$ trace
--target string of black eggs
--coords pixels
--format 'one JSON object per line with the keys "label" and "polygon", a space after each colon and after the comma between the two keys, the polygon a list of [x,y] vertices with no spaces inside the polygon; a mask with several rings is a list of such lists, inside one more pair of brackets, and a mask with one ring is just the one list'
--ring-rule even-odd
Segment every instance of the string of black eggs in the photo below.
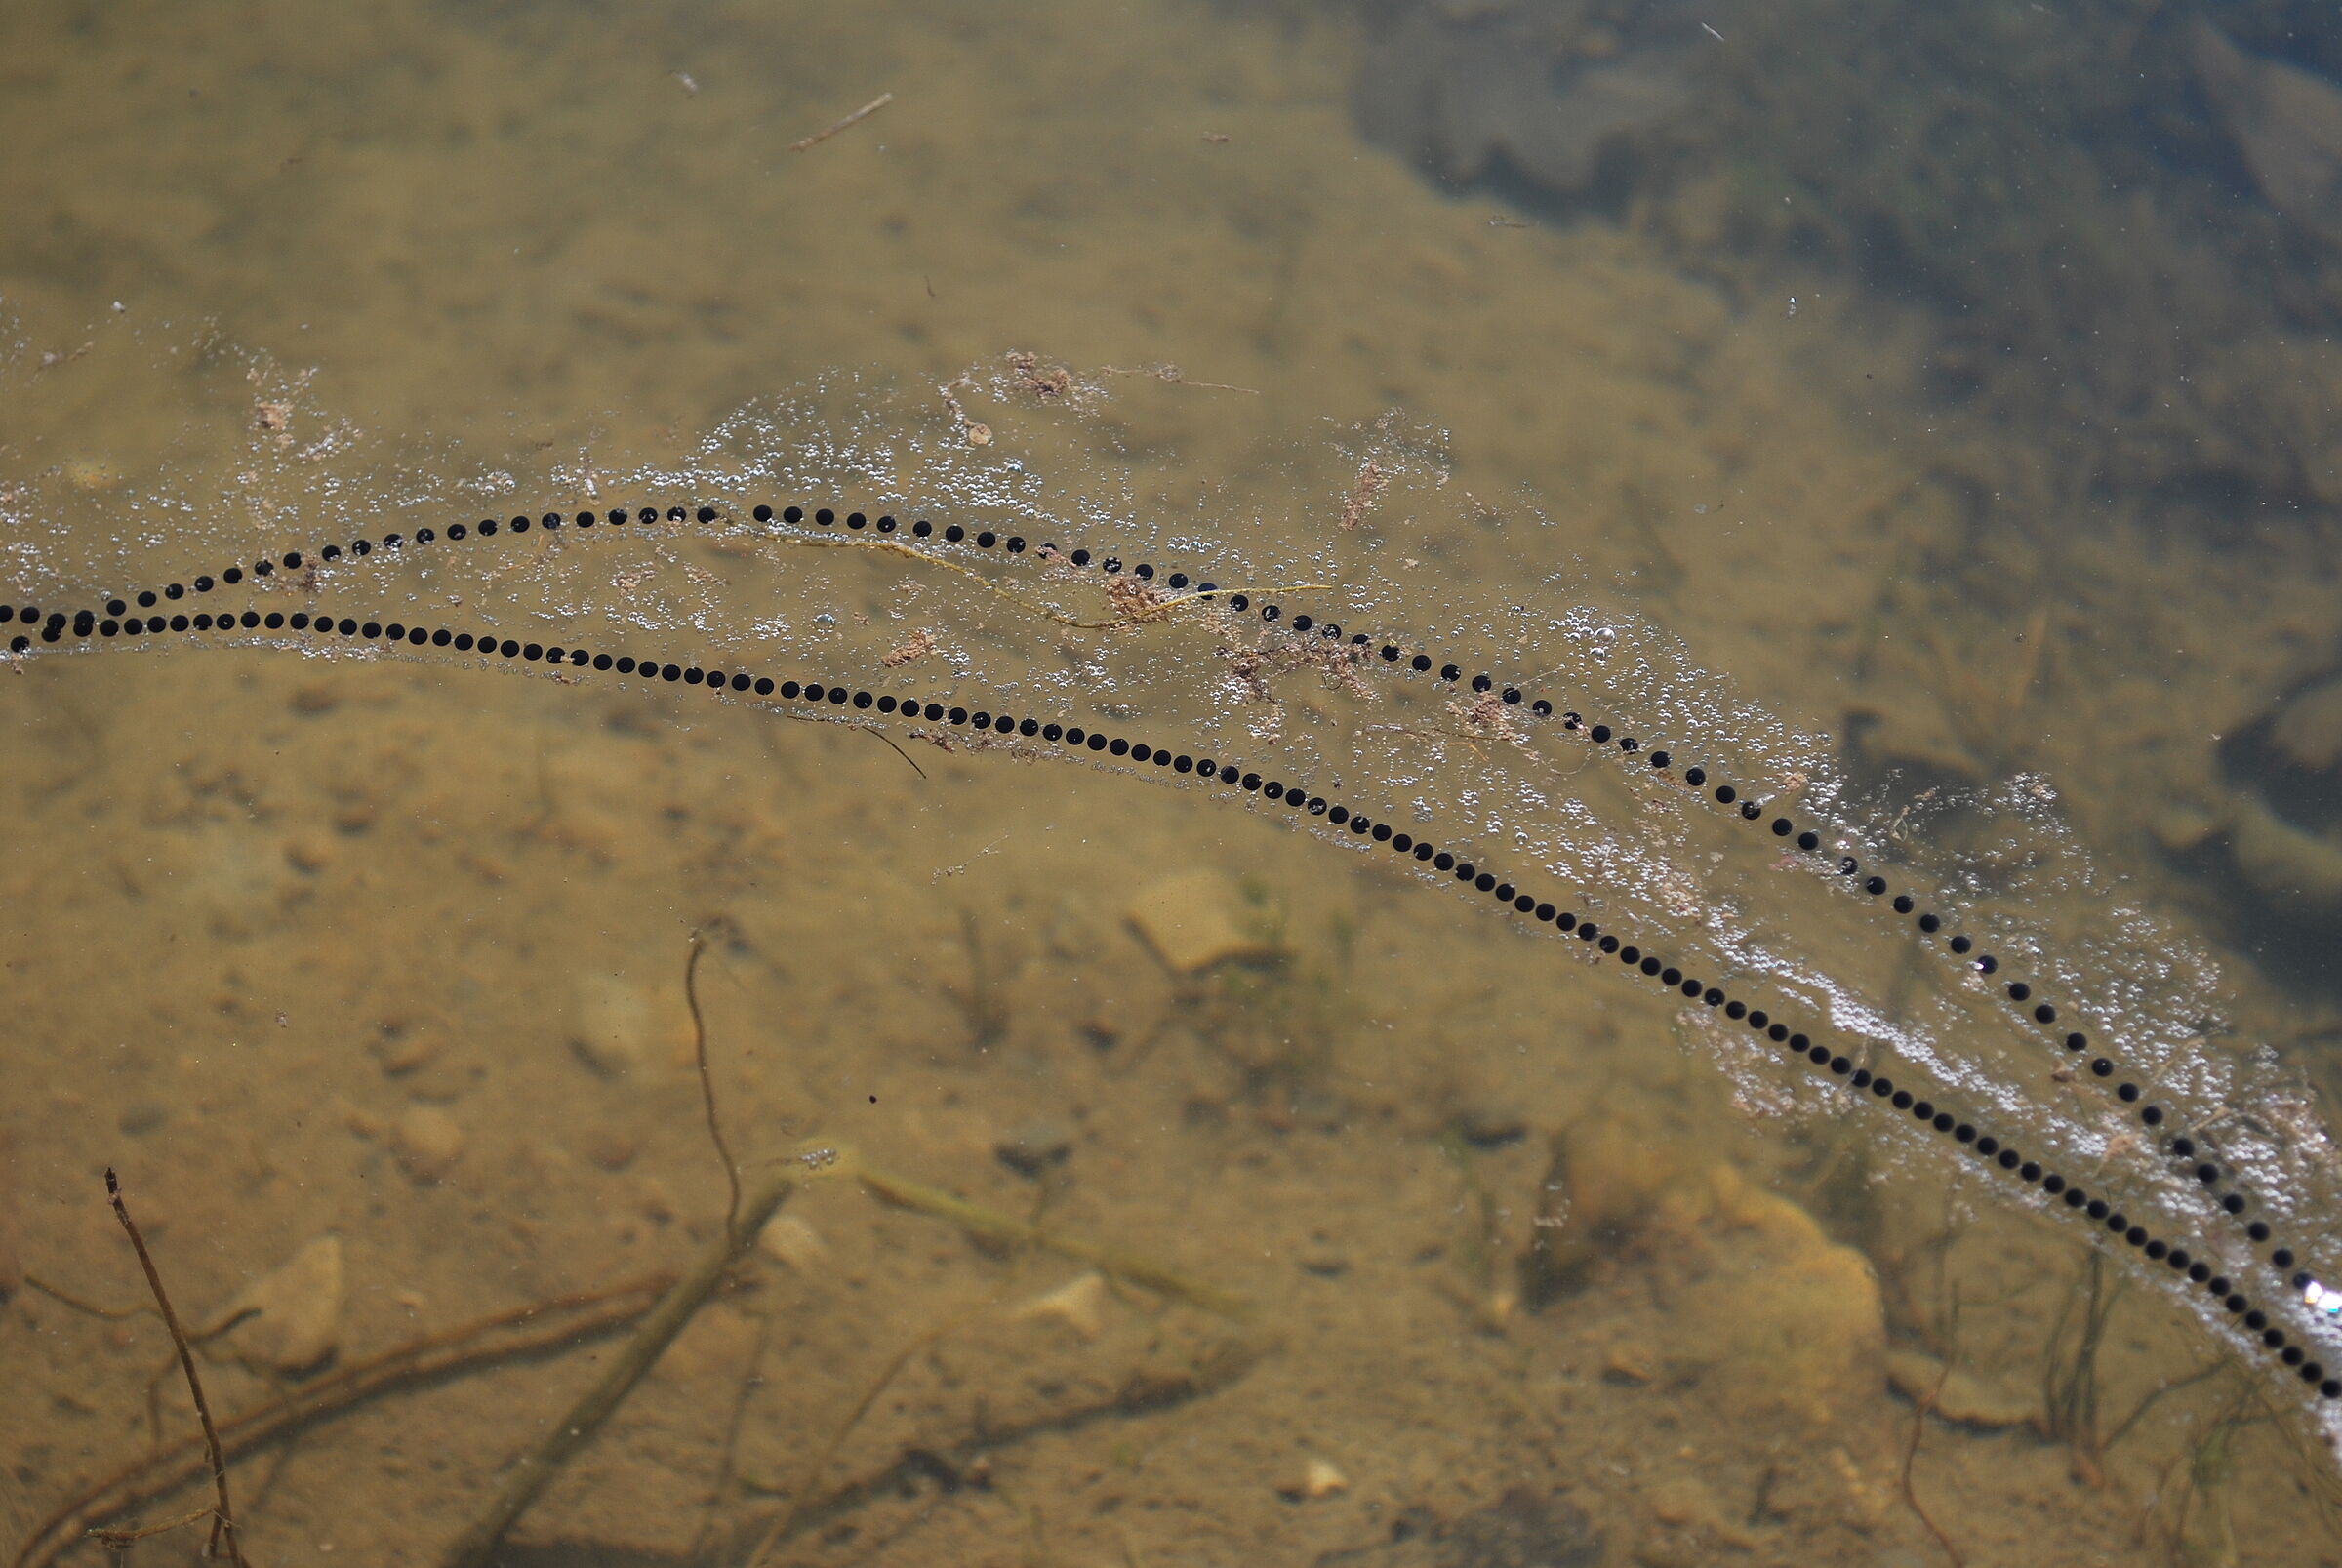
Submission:
{"label": "string of black eggs", "polygon": [[[1563,727],[1628,758],[1640,754],[1657,776],[1678,778],[1701,798],[1810,855],[1822,852],[1824,831],[1767,812],[1729,783],[1712,782],[1708,770],[1695,764],[1675,772],[1672,752],[1571,710],[1560,714]],[[2134,1109],[2141,1124],[2231,1218],[2244,1215],[2251,1203],[2239,1184],[2222,1190],[2223,1171],[2189,1132],[2169,1127],[2166,1107],[2147,1102],[2143,1086],[2104,1054],[2092,1054],[2085,1065],[2093,1079],[2121,1079],[2110,1086],[2117,1101]],[[1351,631],[1346,642],[1369,663],[1468,688],[1483,696],[1495,691],[1506,705],[1524,705],[1540,719],[1554,716],[1555,703],[1481,671],[1466,681],[1463,666],[1403,643]],[[1889,906],[1925,939],[1941,939],[1943,951],[1985,977],[1999,972],[2001,960],[1908,893],[1896,892],[1882,874],[1864,875],[1859,860],[1841,854],[1835,869],[1871,899],[1889,898]],[[2089,1037],[2079,1029],[2058,1030],[2060,1011],[2024,979],[2009,977],[1998,983],[1999,992],[2027,1025],[2051,1033],[2067,1053],[2087,1053]],[[841,519],[833,509],[757,505],[751,513],[758,522],[799,525],[809,519],[819,528],[890,534],[898,527],[895,517],[850,512]],[[1340,643],[1346,638],[1343,626],[1301,613],[1288,618],[1275,602],[1255,607],[1243,592],[1229,592],[1224,601],[1234,613],[1256,612],[1263,623]],[[2273,1267],[2292,1272],[2306,1303],[2329,1316],[2342,1315],[2342,1290],[2330,1290],[2298,1267],[2293,1249],[2279,1243],[2269,1252]],[[949,524],[941,531],[942,542],[1019,556],[1028,549],[1024,539]],[[1051,543],[1037,553],[1114,576],[1126,571],[1121,559],[1081,547],[1062,552]],[[1191,583],[1187,573],[1174,569],[1162,575],[1163,586],[1210,597],[1220,591],[1212,582]],[[2272,1242],[2271,1226],[2257,1218],[2243,1224],[2244,1234],[2256,1247]],[[1159,575],[1151,563],[1130,565],[1128,575],[1150,583]],[[921,519],[910,526],[914,538],[930,539],[935,525]],[[700,521],[712,521],[719,513],[703,506]]]}
{"label": "string of black eggs", "polygon": [[[284,624],[374,640],[384,635],[384,623],[349,620],[312,622],[307,616],[249,611],[228,618],[196,609],[192,614],[177,606],[198,602],[223,585],[233,587],[246,581],[246,569],[239,563],[190,580],[109,599],[101,613],[87,608],[70,613],[0,606],[0,625],[15,620],[37,627],[42,645],[98,638],[220,629],[277,630]],[[604,654],[588,656],[581,650],[545,650],[539,644],[391,623],[392,640],[530,661],[540,660],[703,686],[710,682],[736,693],[793,700],[786,684],[735,671],[727,680],[694,666]],[[1727,784],[1710,784],[1707,769],[1694,765],[1674,773],[1672,753],[1570,710],[1561,714],[1563,726],[1601,746],[1615,746],[1622,758],[1641,754],[1659,777],[1675,778],[1751,824],[1764,823],[1765,809]],[[602,517],[590,511],[481,520],[477,525],[452,524],[443,538],[458,543],[469,537],[522,536],[538,530],[590,529],[598,525],[713,523],[728,514],[705,503],[695,509],[615,508]],[[2066,1194],[2069,1206],[2080,1209],[2151,1257],[2180,1260],[2175,1266],[2208,1288],[2229,1283],[2183,1250],[2166,1247],[2100,1199],[2073,1199],[2078,1190],[2050,1173],[2040,1173],[2050,1192]],[[250,578],[262,581],[281,571],[296,572],[311,561],[329,563],[347,558],[365,559],[377,550],[399,551],[410,545],[429,546],[441,537],[428,527],[418,530],[410,540],[392,532],[378,542],[360,537],[346,548],[331,543],[310,553],[295,550],[254,561]],[[891,514],[872,519],[859,510],[842,516],[827,506],[811,511],[793,504],[778,510],[760,503],[750,513],[758,524],[802,527],[808,520],[819,530],[835,530],[842,521],[844,534],[893,535],[902,527]],[[1028,554],[1028,543],[1020,536],[948,523],[939,530],[930,520],[918,519],[904,531],[924,544],[969,545],[979,552],[1000,551],[1011,558]],[[2183,1132],[2171,1132],[2163,1146],[2173,1158],[2190,1164],[2193,1175],[2228,1216],[2241,1216],[2250,1205],[2241,1189],[2218,1190],[2222,1173],[2215,1163],[2200,1156],[2196,1141]],[[2268,1254],[2270,1266],[2286,1275],[2307,1306],[2330,1318],[2342,1313],[2342,1294],[2299,1267],[2292,1248],[2280,1244]],[[1351,632],[1347,641],[1361,663],[1372,665],[1377,656],[1384,666],[1417,675],[1434,675],[1435,661],[1428,651],[1409,652],[1405,644]],[[1264,623],[1340,643],[1345,634],[1340,624],[1318,622],[1306,613],[1285,618],[1280,605],[1262,604],[1257,612]],[[1193,582],[1183,570],[1161,574],[1163,587],[1218,600],[1237,614],[1254,611],[1246,593],[1221,590],[1212,581]],[[1098,556],[1084,546],[1063,551],[1051,543],[1034,551],[1037,558],[1096,568],[1108,576],[1124,575],[1124,564],[1112,555]],[[2000,988],[2012,1004],[2033,1004],[2024,1017],[2043,1028],[2058,1023],[2057,1009],[2045,1001],[2035,1001],[2030,984],[2010,979]],[[1997,972],[1999,960],[1991,952],[1977,952],[1975,943],[1962,932],[1944,936],[1945,949],[1986,976]],[[1809,854],[1820,852],[1823,835],[1811,826],[1801,828],[1785,815],[1769,820],[1770,834]],[[1930,937],[1944,935],[1946,922],[1934,911],[1921,911],[1909,894],[1896,894],[1890,903],[1897,914],[1913,917],[1914,928]],[[1525,704],[1538,717],[1551,717],[1555,710],[1549,699],[1527,697],[1518,687],[1507,684],[1499,697],[1508,705]],[[1126,743],[1077,729],[1068,732],[1082,738],[1073,743],[1122,758]],[[1363,819],[1311,796],[1311,810],[1360,832]],[[1500,895],[1518,904],[1518,912],[1551,917],[1551,906],[1510,891]],[[881,713],[898,712],[891,698],[861,691],[853,695],[858,706],[876,706]],[[1289,798],[1282,785],[1246,774],[1235,775],[1273,800]],[[2167,1117],[2162,1107],[2149,1103],[2136,1110],[2142,1123],[2150,1129],[2161,1128]],[[1416,850],[1425,849],[1421,840],[1373,824],[1378,842],[1397,841]],[[2114,1088],[2118,1100],[2135,1106],[2144,1096],[2139,1084],[2126,1078]],[[2256,1218],[2243,1226],[2246,1237],[2257,1246],[2271,1242],[2271,1228]],[[1874,873],[1858,884],[1871,897],[1884,897],[1890,890],[1886,879]],[[2088,1064],[2092,1076],[2107,1080],[2119,1070],[2110,1059],[2099,1055]],[[1153,564],[1141,562],[1127,568],[1127,576],[1151,584],[1159,575]],[[1442,871],[1463,864],[1442,850],[1418,855]],[[1462,666],[1450,663],[1436,665],[1435,679],[1452,684],[1463,684]],[[1465,878],[1485,893],[1507,887],[1490,874],[1476,871]],[[2266,1337],[2280,1332],[2249,1320],[2258,1315],[2247,1304],[2229,1307],[2245,1315],[2246,1325]],[[1469,688],[1481,695],[1496,690],[1496,679],[1482,672],[1472,677]],[[1841,856],[1836,869],[1849,880],[1861,874],[1860,863],[1850,856]],[[2086,1050],[2088,1038],[2079,1031],[2068,1031],[2061,1042],[2069,1052]],[[1936,1111],[1925,1120],[1949,1122],[1937,1130],[1957,1132],[1966,1124]],[[32,637],[20,633],[9,640],[12,653],[30,652]],[[1194,759],[1183,757],[1161,763],[1183,773],[1198,767]],[[1899,1109],[1927,1104],[1891,1088],[1885,1098],[1909,1102]],[[1026,719],[1023,733],[1029,737],[1056,728]],[[2000,1157],[2002,1168],[2024,1173],[2032,1164]],[[960,710],[937,708],[922,715],[932,722]],[[2242,1301],[2235,1292],[2220,1287],[2212,1292],[2226,1302]],[[1202,778],[1212,779],[1217,771],[1207,759],[1198,770]],[[1168,755],[1143,745],[1138,760]],[[2283,1347],[2294,1351],[2287,1364],[2306,1366],[2297,1347]],[[1592,926],[1575,924],[1560,929],[1590,931]],[[1710,1006],[1725,1001],[1717,991]],[[816,688],[836,694],[845,688]],[[132,614],[137,609],[160,614]]]}

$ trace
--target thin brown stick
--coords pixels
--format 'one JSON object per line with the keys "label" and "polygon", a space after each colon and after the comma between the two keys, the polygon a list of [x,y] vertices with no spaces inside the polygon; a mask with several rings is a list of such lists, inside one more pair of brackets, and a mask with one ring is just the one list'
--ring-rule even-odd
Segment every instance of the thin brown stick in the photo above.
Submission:
{"label": "thin brown stick", "polygon": [[1133,1253],[1056,1232],[1018,1217],[1002,1214],[888,1171],[856,1160],[849,1167],[866,1188],[882,1201],[950,1223],[968,1233],[1010,1245],[1035,1247],[1091,1265],[1110,1277],[1184,1301],[1225,1317],[1243,1319],[1252,1309],[1243,1297],[1187,1277]]}
{"label": "thin brown stick", "polygon": [[725,1433],[717,1475],[708,1491],[706,1508],[685,1559],[696,1561],[702,1559],[719,1513],[732,1495],[738,1473],[738,1447],[747,1409],[757,1387],[763,1383],[762,1367],[771,1346],[776,1316],[768,1312],[759,1317],[756,1344],[734,1396]]}
{"label": "thin brown stick", "polygon": [[91,1534],[109,1549],[120,1550],[143,1539],[172,1532],[203,1519],[213,1511],[209,1506],[203,1506],[179,1518],[141,1527],[93,1530]]}
{"label": "thin brown stick", "polygon": [[206,1548],[207,1556],[220,1557],[223,1542],[226,1558],[238,1568],[247,1568],[234,1524],[225,1458],[187,1338],[166,1294],[156,1266],[139,1229],[128,1211],[115,1171],[110,1165],[103,1174],[110,1204],[131,1241],[175,1346],[203,1432],[216,1494],[211,1537]]}
{"label": "thin brown stick", "polygon": [[104,1320],[124,1320],[144,1314],[151,1309],[142,1305],[120,1308],[110,1308],[84,1300],[30,1273],[22,1275],[22,1282],[32,1289],[81,1313]]}
{"label": "thin brown stick", "polygon": [[890,103],[895,97],[891,92],[887,92],[838,120],[823,130],[789,144],[789,151],[801,153],[847,129]]}
{"label": "thin brown stick", "polygon": [[[939,1463],[945,1475],[957,1479],[981,1458],[1051,1432],[1075,1432],[1102,1422],[1125,1420],[1175,1408],[1212,1395],[1235,1384],[1271,1349],[1268,1345],[1232,1343],[1220,1347],[1185,1372],[1165,1375],[1134,1370],[1113,1392],[1018,1420],[981,1421],[965,1439],[940,1449],[931,1436],[920,1434],[883,1466],[829,1490],[787,1505],[778,1532],[763,1530],[751,1554],[741,1559],[755,1568],[756,1554],[769,1552],[776,1545],[830,1523],[880,1499],[907,1497],[918,1482],[934,1478]],[[885,1379],[890,1382],[900,1368],[892,1368]],[[913,1352],[932,1336],[911,1345]]]}
{"label": "thin brown stick", "polygon": [[1914,1467],[1927,1418],[1935,1408],[1952,1370],[1952,1362],[1947,1359],[1933,1388],[1918,1404],[1915,1412],[1911,1436],[1904,1455],[1900,1474],[1900,1488],[1906,1504],[1935,1539],[1956,1568],[1964,1568],[1964,1558],[1918,1500],[1913,1480]]}
{"label": "thin brown stick", "polygon": [[874,725],[855,726],[883,742],[905,761],[923,782],[928,778],[915,760],[880,729]]}
{"label": "thin brown stick", "polygon": [[705,948],[705,939],[698,929],[691,931],[683,985],[695,1033],[695,1060],[703,1094],[703,1106],[711,1141],[724,1166],[729,1186],[729,1201],[726,1213],[726,1237],[736,1243],[742,1198],[742,1186],[738,1167],[729,1149],[720,1127],[707,1055],[706,1028],[696,987],[696,972]]}
{"label": "thin brown stick", "polygon": [[[289,1396],[228,1418],[219,1428],[229,1459],[233,1461],[390,1391],[441,1382],[463,1373],[558,1351],[595,1336],[618,1332],[640,1317],[673,1282],[673,1275],[658,1275],[573,1297],[535,1303],[419,1339],[312,1382]],[[191,1435],[85,1487],[39,1522],[10,1560],[10,1568],[48,1568],[90,1530],[143,1504],[168,1496],[205,1473],[203,1441]]]}
{"label": "thin brown stick", "polygon": [[514,1466],[504,1487],[449,1548],[443,1560],[457,1568],[487,1568],[506,1531],[527,1511],[564,1466],[590,1443],[606,1422],[717,1288],[744,1249],[793,1188],[793,1180],[786,1175],[769,1178],[747,1200],[739,1224],[707,1247],[653,1308],[604,1373]]}
{"label": "thin brown stick", "polygon": [[762,1568],[767,1558],[796,1525],[801,1510],[819,1495],[814,1490],[849,1435],[888,1387],[892,1385],[914,1355],[958,1326],[957,1318],[937,1325],[909,1341],[888,1361],[842,1423],[832,1432],[828,1444],[807,1467],[802,1483],[794,1488],[790,1504],[780,1512],[745,1560],[748,1568]]}

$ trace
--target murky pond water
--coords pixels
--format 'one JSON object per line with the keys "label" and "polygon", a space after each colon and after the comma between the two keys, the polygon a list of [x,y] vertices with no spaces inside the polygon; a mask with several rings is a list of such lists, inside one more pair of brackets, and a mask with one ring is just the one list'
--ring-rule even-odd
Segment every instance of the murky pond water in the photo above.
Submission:
{"label": "murky pond water", "polygon": [[[0,1065],[0,1514],[16,1563],[101,1560],[93,1532],[196,1519],[127,1548],[141,1561],[201,1552],[217,1493],[183,1375],[104,1182],[110,1167],[183,1326],[226,1454],[237,1545],[252,1563],[2312,1563],[2331,1560],[2342,1239],[2330,1141],[2337,593],[2322,472],[2321,240],[2296,192],[2323,156],[2320,59],[2173,18],[2119,45],[2194,82],[2201,123],[2155,143],[2166,228],[2194,156],[2291,288],[2294,335],[2121,434],[2143,348],[2053,419],[2061,343],[2029,381],[1935,290],[1956,253],[1896,272],[1831,249],[1867,226],[1753,219],[1823,189],[1800,132],[1702,164],[1702,133],[1833,103],[1847,79],[1797,38],[1670,7],[1079,7],[14,8],[0,23],[0,289],[15,344],[0,388],[0,589],[22,646],[0,674],[8,1019]],[[1902,247],[1956,228],[1918,175],[1994,177],[1967,141],[1896,187]],[[2020,268],[1996,295],[2004,338],[2064,308]]]}

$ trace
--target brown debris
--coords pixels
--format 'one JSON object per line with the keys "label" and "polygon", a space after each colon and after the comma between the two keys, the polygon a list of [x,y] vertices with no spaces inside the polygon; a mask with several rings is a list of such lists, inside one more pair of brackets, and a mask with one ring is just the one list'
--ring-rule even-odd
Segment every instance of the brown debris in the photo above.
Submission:
{"label": "brown debris", "polygon": [[1056,401],[1078,389],[1078,385],[1070,368],[1061,362],[1044,360],[1039,356],[1028,351],[1016,350],[1006,354],[1009,385],[1015,390],[1041,402]]}
{"label": "brown debris", "polygon": [[1353,645],[1278,638],[1272,634],[1250,647],[1225,642],[1214,651],[1252,700],[1272,704],[1277,702],[1269,682],[1272,678],[1303,669],[1314,670],[1329,684],[1361,701],[1372,701],[1376,693],[1360,672],[1364,652]]}
{"label": "brown debris", "polygon": [[1388,478],[1383,469],[1371,457],[1363,462],[1353,484],[1343,503],[1339,525],[1343,531],[1353,531],[1374,509],[1388,486]]}
{"label": "brown debris", "polygon": [[1529,738],[1514,718],[1512,710],[1497,692],[1492,691],[1482,694],[1472,704],[1448,703],[1448,711],[1467,732],[1477,737],[1516,745],[1525,745]]}
{"label": "brown debris", "polygon": [[1224,383],[1205,382],[1189,380],[1179,365],[1168,363],[1156,363],[1133,368],[1108,366],[1102,368],[1102,374],[1107,375],[1147,377],[1174,384],[1204,389],[1232,391],[1256,396],[1260,395],[1258,389]]}
{"label": "brown debris", "polygon": [[789,151],[801,153],[840,133],[892,102],[895,95],[891,92],[887,92],[839,119],[824,129],[789,144]]}
{"label": "brown debris", "polygon": [[959,389],[976,390],[974,383],[964,376],[938,387],[939,394],[958,427],[963,438],[970,446],[989,445],[993,436],[989,426],[971,418],[955,394]]}
{"label": "brown debris", "polygon": [[1128,621],[1142,622],[1153,619],[1168,601],[1168,596],[1150,583],[1129,574],[1113,574],[1107,579],[1106,589],[1109,600],[1118,616]]}

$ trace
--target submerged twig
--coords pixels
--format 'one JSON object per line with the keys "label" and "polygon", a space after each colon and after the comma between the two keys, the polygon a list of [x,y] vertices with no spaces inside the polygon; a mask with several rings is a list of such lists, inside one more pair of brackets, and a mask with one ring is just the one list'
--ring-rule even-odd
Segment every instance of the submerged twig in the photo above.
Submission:
{"label": "submerged twig", "polygon": [[985,1052],[1006,1036],[1012,1020],[1007,992],[994,967],[997,955],[989,953],[981,926],[973,909],[962,904],[959,913],[963,942],[968,956],[969,980],[964,989],[951,987],[967,1020],[975,1050]]}
{"label": "submerged twig", "polygon": [[[129,1237],[172,1339],[189,1389],[202,1431],[214,1485],[213,1525],[205,1555],[216,1557],[223,1555],[238,1568],[245,1568],[245,1561],[236,1533],[224,1454],[185,1332],[166,1294],[157,1267],[126,1205],[115,1171],[109,1165],[103,1176],[112,1209]],[[101,1535],[110,1545],[125,1545],[156,1530],[146,1529],[113,1534]],[[186,1517],[156,1529],[172,1529],[202,1517],[203,1509]]]}
{"label": "submerged twig", "polygon": [[747,1568],[761,1568],[771,1552],[794,1528],[802,1511],[815,1496],[813,1490],[849,1435],[887,1387],[891,1386],[915,1354],[931,1346],[957,1325],[956,1318],[938,1325],[911,1339],[891,1357],[821,1452],[807,1467],[805,1483],[796,1489],[789,1505],[779,1513],[745,1560]]}
{"label": "submerged twig", "polygon": [[[522,1307],[422,1338],[338,1371],[219,1425],[224,1454],[233,1461],[384,1393],[562,1349],[597,1335],[615,1332],[643,1315],[673,1276],[654,1276],[585,1294]],[[207,1449],[200,1437],[192,1436],[148,1454],[64,1502],[34,1527],[10,1562],[10,1568],[48,1568],[93,1526],[173,1492],[205,1473]]]}
{"label": "submerged twig", "polygon": [[878,739],[896,752],[923,782],[929,778],[915,760],[879,728],[874,725],[857,725],[856,728]]}
{"label": "submerged twig", "polygon": [[2141,1419],[2160,1400],[2167,1395],[2182,1390],[2227,1370],[2235,1364],[2233,1357],[2223,1353],[2203,1367],[2177,1380],[2160,1384],[2142,1397],[2127,1416],[2119,1422],[2099,1446],[2101,1452],[2110,1451],[2127,1435]]}
{"label": "submerged twig", "polygon": [[504,1487],[449,1549],[444,1560],[456,1568],[486,1568],[506,1531],[537,1500],[562,1467],[592,1441],[601,1427],[717,1288],[738,1258],[795,1186],[792,1176],[771,1176],[747,1198],[735,1224],[704,1249],[685,1273],[663,1296],[602,1376],[551,1427],[548,1433],[516,1462]]}
{"label": "submerged twig", "polygon": [[1964,1559],[1945,1532],[1920,1502],[1914,1483],[1914,1468],[1928,1416],[1936,1409],[1944,1387],[1952,1373],[1953,1363],[1947,1358],[1932,1387],[1917,1402],[1910,1437],[1904,1453],[1900,1469],[1900,1490],[1906,1505],[1926,1528],[1956,1568],[1964,1568]]}
{"label": "submerged twig", "polygon": [[2078,1478],[2094,1487],[2104,1484],[2100,1430],[2096,1356],[2116,1304],[2117,1291],[2107,1284],[2102,1255],[2094,1247],[2087,1252],[2084,1278],[2078,1289],[2081,1309],[2071,1360],[2061,1366],[2055,1352],[2072,1314],[2076,1297],[2070,1294],[2051,1332],[2050,1355],[2044,1370],[2044,1420],[2049,1435],[2066,1443]]}
{"label": "submerged twig", "polygon": [[150,1309],[143,1306],[114,1308],[92,1303],[29,1273],[21,1275],[22,1284],[80,1313],[102,1320],[119,1321],[143,1315]]}
{"label": "submerged twig", "polygon": [[707,1506],[687,1558],[700,1559],[720,1511],[733,1491],[738,1473],[738,1448],[749,1404],[763,1379],[762,1368],[772,1341],[775,1317],[769,1312],[759,1316],[755,1346],[731,1404],[717,1474],[707,1493]]}
{"label": "submerged twig", "polygon": [[727,1176],[729,1195],[725,1226],[727,1237],[736,1237],[743,1192],[738,1166],[729,1149],[720,1127],[707,1057],[706,1028],[696,986],[696,972],[705,949],[705,940],[699,929],[690,932],[684,978],[685,996],[694,1028],[695,1063],[703,1094],[703,1105],[709,1136]]}
{"label": "submerged twig", "polygon": [[848,1168],[867,1189],[885,1201],[949,1222],[971,1233],[1000,1242],[1040,1248],[1092,1266],[1106,1274],[1226,1316],[1239,1318],[1249,1315],[1250,1306],[1241,1296],[1196,1281],[1128,1252],[1050,1231],[1033,1223],[978,1205],[934,1187],[856,1161]]}
{"label": "submerged twig", "polygon": [[800,153],[851,127],[893,101],[894,93],[887,92],[846,115],[821,131],[789,144],[789,151]]}
{"label": "submerged twig", "polygon": [[[855,1479],[787,1507],[776,1526],[763,1530],[752,1554],[742,1560],[753,1568],[781,1543],[836,1519],[878,1499],[908,1495],[917,1482],[942,1477],[949,1487],[960,1485],[968,1471],[988,1455],[1044,1433],[1077,1431],[1097,1422],[1123,1419],[1170,1409],[1220,1391],[1243,1377],[1267,1350],[1262,1345],[1232,1342],[1216,1347],[1183,1372],[1135,1371],[1110,1392],[1020,1420],[983,1421],[965,1440],[939,1450],[930,1439],[916,1439],[890,1460]],[[912,1342],[904,1355],[886,1369],[863,1408],[900,1373],[900,1363],[936,1338],[932,1333]]]}

